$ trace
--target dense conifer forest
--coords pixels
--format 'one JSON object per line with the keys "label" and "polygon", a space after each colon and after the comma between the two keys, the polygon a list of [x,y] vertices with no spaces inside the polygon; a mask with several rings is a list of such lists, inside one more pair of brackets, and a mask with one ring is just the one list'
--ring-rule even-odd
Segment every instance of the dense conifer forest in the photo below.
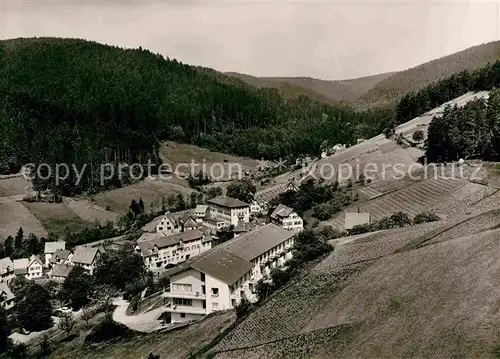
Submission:
{"label": "dense conifer forest", "polygon": [[[146,162],[150,160],[158,162],[159,141],[170,140],[197,144],[215,150],[253,157],[277,158],[281,156],[318,153],[321,144],[326,138],[331,143],[354,143],[357,138],[366,138],[378,134],[391,121],[393,110],[387,109],[358,112],[349,107],[336,107],[315,101],[305,96],[286,100],[276,88],[258,89],[214,71],[192,67],[140,48],[135,50],[123,49],[77,39],[38,38],[9,40],[0,43],[0,163],[1,173],[15,172],[25,163],[63,163],[74,164],[79,168],[85,164]],[[99,177],[87,170],[79,186],[74,186],[76,174],[72,174],[64,183],[57,185],[52,182],[37,183],[39,188],[48,187],[57,188],[65,194],[74,194],[97,186]]]}

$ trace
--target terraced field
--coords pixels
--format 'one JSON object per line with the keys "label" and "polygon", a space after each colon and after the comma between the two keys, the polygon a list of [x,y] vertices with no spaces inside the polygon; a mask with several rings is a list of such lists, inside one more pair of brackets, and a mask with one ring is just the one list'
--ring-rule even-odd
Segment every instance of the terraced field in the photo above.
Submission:
{"label": "terraced field", "polygon": [[104,224],[107,222],[116,222],[118,217],[117,213],[112,212],[105,209],[87,200],[74,200],[70,198],[64,198],[64,202],[69,209],[84,221],[92,223],[97,222]]}
{"label": "terraced field", "polygon": [[405,212],[412,216],[429,209],[435,204],[447,199],[451,194],[467,184],[467,180],[460,178],[451,179],[439,178],[429,178],[409,186],[363,203],[355,203],[347,208],[347,210],[326,223],[330,225],[343,229],[345,217],[345,212],[356,212],[359,207],[360,212],[369,212],[373,221],[375,221],[399,211]]}

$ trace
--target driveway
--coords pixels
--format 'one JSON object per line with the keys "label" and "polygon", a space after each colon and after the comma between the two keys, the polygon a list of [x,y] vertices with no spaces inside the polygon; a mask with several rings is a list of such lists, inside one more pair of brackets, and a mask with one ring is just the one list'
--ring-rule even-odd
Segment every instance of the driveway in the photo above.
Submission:
{"label": "driveway", "polygon": [[141,332],[150,332],[169,326],[161,323],[163,322],[158,319],[162,313],[166,311],[166,307],[163,306],[147,312],[141,314],[128,316],[126,312],[129,302],[123,299],[124,298],[114,299],[113,304],[117,306],[117,307],[113,313],[113,320],[126,326],[130,329]]}

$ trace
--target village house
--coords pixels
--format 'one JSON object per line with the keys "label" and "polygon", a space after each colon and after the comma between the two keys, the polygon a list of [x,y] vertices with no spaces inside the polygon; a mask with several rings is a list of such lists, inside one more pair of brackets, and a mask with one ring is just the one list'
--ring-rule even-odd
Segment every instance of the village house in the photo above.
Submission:
{"label": "village house", "polygon": [[28,279],[32,279],[41,278],[43,275],[43,263],[37,256],[33,255],[29,258],[16,259],[13,261],[14,267],[14,274],[17,276],[23,276]]}
{"label": "village house", "polygon": [[294,233],[298,233],[303,231],[303,220],[293,209],[282,204],[280,204],[272,213],[270,216],[271,223],[273,223],[285,229]]}
{"label": "village house", "polygon": [[206,217],[207,217],[208,213],[209,206],[208,205],[204,205],[198,204],[194,210],[194,214],[197,222],[202,222],[202,219]]}
{"label": "village house", "polygon": [[201,230],[192,230],[172,235],[166,236],[161,233],[151,234],[143,234],[137,243],[135,249],[143,257],[146,267],[151,270],[163,270],[167,264],[173,265],[182,262],[211,248],[211,237],[206,235]]}
{"label": "village house", "polygon": [[97,261],[102,253],[102,249],[98,247],[79,246],[75,248],[74,253],[71,259],[68,264],[76,266],[81,266],[86,270],[92,275],[94,270],[96,267]]}
{"label": "village house", "polygon": [[209,210],[208,210],[210,218],[219,220],[225,223],[226,227],[231,225],[236,226],[240,222],[249,222],[250,212],[250,205],[237,199],[225,196],[219,196],[214,198],[207,201],[209,205]]}
{"label": "village house", "polygon": [[15,296],[5,282],[0,282],[0,302],[3,307],[7,310],[11,309],[14,305],[14,302]]}
{"label": "village house", "polygon": [[219,219],[211,218],[204,218],[202,224],[205,229],[209,231],[210,234],[215,235],[219,231],[226,227],[227,227],[227,223],[224,221]]}
{"label": "village house", "polygon": [[179,227],[181,232],[184,232],[194,230],[198,228],[202,224],[197,223],[196,219],[192,217],[191,213],[186,213],[176,221]]}
{"label": "village house", "polygon": [[45,267],[48,267],[50,263],[50,260],[53,254],[58,250],[64,250],[66,245],[67,244],[63,241],[58,241],[54,242],[45,242],[44,251],[45,260],[44,263]]}
{"label": "village house", "polygon": [[160,220],[156,226],[156,232],[158,233],[162,233],[165,235],[170,235],[178,233],[182,230],[181,229],[176,219],[168,210]]}
{"label": "village house", "polygon": [[71,263],[71,258],[72,260],[73,255],[72,251],[63,249],[57,249],[51,257],[49,261],[49,266],[53,266],[55,264],[66,264]]}
{"label": "village house", "polygon": [[49,279],[53,280],[57,283],[62,283],[68,276],[71,271],[74,267],[75,266],[65,264],[61,264],[57,263],[53,264],[51,269],[48,274]]}
{"label": "village house", "polygon": [[263,201],[254,200],[250,205],[250,213],[253,214],[263,214],[267,212],[268,208],[267,203]]}
{"label": "village house", "polygon": [[2,282],[9,283],[12,278],[14,277],[14,264],[10,257],[6,257],[1,259],[0,260],[0,282]]}
{"label": "village house", "polygon": [[165,293],[167,297],[171,298],[172,306],[166,310],[171,313],[171,322],[181,322],[200,318],[215,311],[233,309],[245,298],[252,302],[256,302],[255,286],[260,279],[269,275],[272,268],[281,267],[291,258],[291,251],[294,241],[294,234],[273,224],[268,224],[245,234],[241,235],[189,260],[170,270],[166,273],[170,278],[170,292]]}

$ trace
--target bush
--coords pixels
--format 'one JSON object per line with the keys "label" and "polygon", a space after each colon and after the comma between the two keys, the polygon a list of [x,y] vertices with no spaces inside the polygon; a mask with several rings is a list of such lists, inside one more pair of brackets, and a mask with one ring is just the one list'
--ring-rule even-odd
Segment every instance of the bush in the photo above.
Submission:
{"label": "bush", "polygon": [[420,129],[413,133],[412,138],[414,141],[419,142],[423,140],[424,138],[424,131]]}
{"label": "bush", "polygon": [[242,299],[235,309],[236,311],[237,318],[241,318],[244,317],[250,312],[251,308],[251,304],[246,298],[242,298]]}
{"label": "bush", "polygon": [[439,221],[440,219],[440,217],[434,213],[432,212],[423,212],[418,214],[414,217],[413,222],[415,224],[425,223],[428,222]]}
{"label": "bush", "polygon": [[273,283],[274,289],[278,289],[284,285],[289,281],[291,276],[290,275],[289,271],[276,268],[271,271],[271,278]]}
{"label": "bush", "polygon": [[122,338],[127,336],[131,334],[131,331],[127,327],[122,324],[114,322],[111,314],[106,314],[104,318],[97,325],[93,327],[89,335],[85,338],[85,342],[96,343],[114,339],[117,338]]}

